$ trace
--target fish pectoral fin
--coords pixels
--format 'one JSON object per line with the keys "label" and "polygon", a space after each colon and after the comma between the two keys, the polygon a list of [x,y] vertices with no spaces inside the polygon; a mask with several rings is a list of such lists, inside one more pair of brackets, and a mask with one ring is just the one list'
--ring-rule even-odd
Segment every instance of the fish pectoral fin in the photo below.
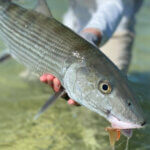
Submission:
{"label": "fish pectoral fin", "polygon": [[36,11],[48,17],[52,17],[52,15],[49,7],[48,6],[47,2],[45,1],[47,0],[37,0],[37,3],[34,9]]}
{"label": "fish pectoral fin", "polygon": [[46,102],[41,108],[38,113],[34,116],[34,120],[37,120],[41,114],[43,114],[48,108],[49,107],[60,97],[65,94],[65,91],[62,87],[59,92],[53,93],[55,94],[51,96],[48,100],[47,102],[46,100]]}
{"label": "fish pectoral fin", "polygon": [[5,50],[1,52],[0,55],[0,62],[2,62],[6,60],[11,57],[10,52],[9,54],[9,50]]}

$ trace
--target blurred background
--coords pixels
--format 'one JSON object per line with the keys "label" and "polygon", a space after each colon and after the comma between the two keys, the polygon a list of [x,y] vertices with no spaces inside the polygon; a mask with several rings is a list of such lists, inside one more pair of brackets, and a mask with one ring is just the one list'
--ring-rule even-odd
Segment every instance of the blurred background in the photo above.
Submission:
{"label": "blurred background", "polygon": [[[53,92],[49,87],[41,83],[37,80],[31,81],[23,79],[18,76],[19,73],[24,70],[23,66],[18,64],[15,60],[11,59],[1,64],[0,65],[0,150],[78,150],[111,150],[108,134],[105,129],[109,124],[105,119],[83,107],[74,107],[68,106],[64,100],[59,100],[45,113],[35,122],[33,118],[39,109]],[[146,0],[141,10],[137,16],[137,20],[136,31],[137,35],[134,45],[133,57],[129,73],[129,79],[137,95],[138,95],[146,117],[147,117],[148,123],[146,129],[135,130],[133,136],[129,142],[129,150],[150,150],[150,111],[150,20],[149,16],[150,4],[150,0]],[[68,0],[48,0],[53,16],[60,21],[62,20],[62,16],[65,12],[68,6]],[[126,138],[121,135],[121,140],[116,145],[116,150],[125,150]],[[35,5],[36,1],[32,0],[24,0],[19,3],[27,8],[31,8]],[[0,40],[0,51],[5,50],[5,45]]]}

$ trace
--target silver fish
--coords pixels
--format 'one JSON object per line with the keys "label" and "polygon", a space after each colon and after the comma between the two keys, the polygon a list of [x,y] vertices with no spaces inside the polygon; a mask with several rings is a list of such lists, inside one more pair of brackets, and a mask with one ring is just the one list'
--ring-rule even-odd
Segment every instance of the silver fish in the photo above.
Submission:
{"label": "silver fish", "polygon": [[34,11],[25,9],[6,0],[0,0],[0,34],[4,39],[7,45],[10,50],[10,54],[19,62],[23,64],[31,70],[35,72],[40,76],[46,73],[50,73],[56,76],[61,82],[61,83],[68,95],[82,105],[106,118],[107,120],[111,122],[113,128],[124,129],[141,128],[146,124],[140,107],[137,103],[137,99],[128,84],[127,77],[121,73],[121,72],[100,50],[60,23],[52,17],[47,17]]}
{"label": "silver fish", "polygon": [[[52,16],[51,12],[49,8],[46,0],[37,0],[36,7],[35,5],[34,10],[48,17],[52,17]],[[7,49],[3,51],[0,53],[0,63],[5,61],[9,59],[10,57],[11,59],[11,56]],[[8,0],[11,1],[13,0]]]}

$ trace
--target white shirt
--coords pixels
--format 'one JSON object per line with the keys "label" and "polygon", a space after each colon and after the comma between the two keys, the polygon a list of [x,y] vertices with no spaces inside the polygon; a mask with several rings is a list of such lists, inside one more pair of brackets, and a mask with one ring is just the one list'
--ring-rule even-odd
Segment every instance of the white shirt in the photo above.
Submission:
{"label": "white shirt", "polygon": [[124,31],[128,30],[134,32],[135,16],[135,15],[139,9],[142,4],[143,0],[70,0],[70,6],[67,12],[64,17],[64,24],[66,25],[76,32],[79,32],[85,28],[95,28],[99,29],[102,33],[103,37],[101,43],[105,43],[112,35],[116,30],[121,32]]}

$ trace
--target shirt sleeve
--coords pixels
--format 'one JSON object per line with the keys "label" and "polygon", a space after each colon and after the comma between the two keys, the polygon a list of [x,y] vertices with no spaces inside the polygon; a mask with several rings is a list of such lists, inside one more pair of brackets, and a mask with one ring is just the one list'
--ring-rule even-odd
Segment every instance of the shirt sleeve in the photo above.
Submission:
{"label": "shirt sleeve", "polygon": [[122,1],[123,0],[104,0],[104,2],[99,1],[97,7],[98,7],[95,13],[93,13],[93,14],[90,21],[88,23],[85,28],[95,28],[100,30],[102,34],[102,38],[101,45],[103,45],[112,35],[120,22],[121,19],[123,15],[124,9],[124,5]]}

